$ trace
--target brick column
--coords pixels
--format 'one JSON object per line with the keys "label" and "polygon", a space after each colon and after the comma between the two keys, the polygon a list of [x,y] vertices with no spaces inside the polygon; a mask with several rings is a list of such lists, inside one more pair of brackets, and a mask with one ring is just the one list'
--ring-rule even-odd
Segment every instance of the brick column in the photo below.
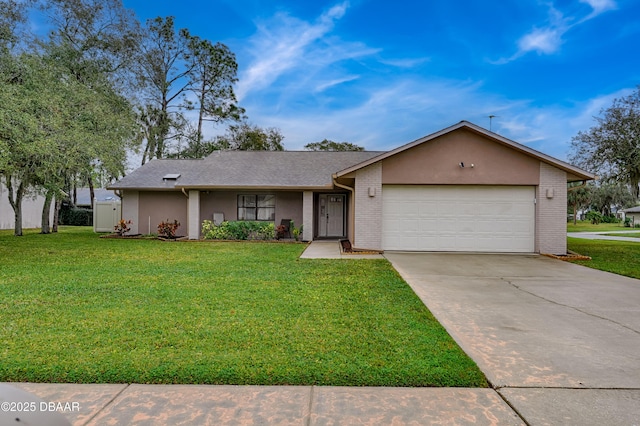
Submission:
{"label": "brick column", "polygon": [[537,206],[536,213],[536,245],[537,251],[541,253],[558,254],[567,254],[566,218],[567,212],[567,187],[566,172],[542,162],[540,164],[540,183],[536,191]]}
{"label": "brick column", "polygon": [[354,195],[355,197],[355,229],[353,246],[357,248],[378,250],[382,250],[382,163],[378,162],[357,171],[356,174]]}

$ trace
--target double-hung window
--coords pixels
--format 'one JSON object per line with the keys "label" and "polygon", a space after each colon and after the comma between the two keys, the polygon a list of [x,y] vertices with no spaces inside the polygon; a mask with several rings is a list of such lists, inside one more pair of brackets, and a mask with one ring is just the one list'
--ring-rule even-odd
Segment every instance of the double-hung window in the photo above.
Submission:
{"label": "double-hung window", "polygon": [[238,220],[275,221],[275,195],[238,195]]}

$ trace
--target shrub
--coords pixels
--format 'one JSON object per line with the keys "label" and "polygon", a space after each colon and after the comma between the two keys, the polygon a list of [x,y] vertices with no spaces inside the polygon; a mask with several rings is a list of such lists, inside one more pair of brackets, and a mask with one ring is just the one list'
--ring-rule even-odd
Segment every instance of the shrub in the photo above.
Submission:
{"label": "shrub", "polygon": [[598,212],[594,211],[588,211],[585,216],[587,220],[588,220],[593,224],[598,224],[602,222],[604,217],[603,216],[603,215]]}
{"label": "shrub", "polygon": [[61,208],[59,218],[59,223],[63,225],[78,226],[93,226],[93,210],[89,209],[75,208]]}
{"label": "shrub", "polygon": [[114,228],[115,233],[121,236],[130,231],[130,227],[127,225],[129,225],[133,223],[131,220],[127,220],[121,219],[118,223]]}
{"label": "shrub", "polygon": [[619,223],[620,221],[616,216],[612,215],[605,215],[604,217],[603,215],[602,222],[605,223]]}
{"label": "shrub", "polygon": [[168,218],[167,220],[160,223],[157,228],[158,230],[158,235],[163,237],[170,238],[176,238],[176,231],[181,224],[176,220],[170,223]]}
{"label": "shrub", "polygon": [[204,239],[241,240],[267,240],[275,238],[276,229],[273,222],[251,221],[224,221],[219,226],[208,220],[204,220],[202,227],[202,234]]}

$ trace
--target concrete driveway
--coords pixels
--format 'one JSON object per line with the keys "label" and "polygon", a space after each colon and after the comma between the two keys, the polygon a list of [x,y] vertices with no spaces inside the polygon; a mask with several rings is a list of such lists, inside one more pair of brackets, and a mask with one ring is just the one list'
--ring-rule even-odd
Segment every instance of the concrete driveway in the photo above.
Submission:
{"label": "concrete driveway", "polygon": [[631,279],[540,256],[412,253],[385,253],[386,256],[432,312],[460,345],[476,362],[496,390],[529,424],[640,424],[640,280]]}

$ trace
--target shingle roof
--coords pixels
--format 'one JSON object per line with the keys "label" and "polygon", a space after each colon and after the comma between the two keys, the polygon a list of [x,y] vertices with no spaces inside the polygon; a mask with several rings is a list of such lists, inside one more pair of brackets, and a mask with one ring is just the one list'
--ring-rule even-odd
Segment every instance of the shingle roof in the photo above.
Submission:
{"label": "shingle roof", "polygon": [[626,213],[640,213],[640,206],[638,206],[634,207],[621,210]]}
{"label": "shingle roof", "polygon": [[[365,151],[355,152],[277,151],[222,151],[215,152],[205,159],[195,160],[176,160],[164,159],[151,161],[109,187],[111,189],[135,189],[172,190],[176,188],[298,188],[329,188],[333,186],[332,174],[381,154],[381,152]],[[162,179],[168,174],[181,174],[177,180]]]}
{"label": "shingle roof", "polygon": [[198,168],[198,164],[203,162],[203,160],[154,159],[134,171],[113,184],[108,186],[108,189],[142,189],[165,190],[174,190],[177,180],[168,180],[162,178],[169,173],[180,173],[182,177],[193,172]]}

